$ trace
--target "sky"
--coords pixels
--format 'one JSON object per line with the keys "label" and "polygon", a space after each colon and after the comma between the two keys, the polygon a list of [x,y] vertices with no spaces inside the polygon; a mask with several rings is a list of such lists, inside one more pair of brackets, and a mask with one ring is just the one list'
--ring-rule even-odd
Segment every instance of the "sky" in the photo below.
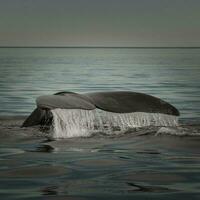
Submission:
{"label": "sky", "polygon": [[200,46],[200,0],[0,0],[0,46],[126,46],[130,47],[145,46]]}

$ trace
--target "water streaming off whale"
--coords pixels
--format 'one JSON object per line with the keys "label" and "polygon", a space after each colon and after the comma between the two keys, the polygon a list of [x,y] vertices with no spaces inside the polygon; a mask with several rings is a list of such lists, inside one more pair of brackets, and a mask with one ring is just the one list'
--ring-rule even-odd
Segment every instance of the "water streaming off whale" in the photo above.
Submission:
{"label": "water streaming off whale", "polygon": [[178,120],[176,116],[169,115],[157,113],[146,113],[142,112],[126,113],[115,113],[99,110],[98,109],[92,110],[70,109],[53,109],[51,111],[53,115],[52,136],[55,138],[62,138],[79,137],[81,136],[86,137],[90,135],[95,132],[103,132],[107,134],[113,134],[120,133],[126,131],[130,128],[149,126],[178,126]]}

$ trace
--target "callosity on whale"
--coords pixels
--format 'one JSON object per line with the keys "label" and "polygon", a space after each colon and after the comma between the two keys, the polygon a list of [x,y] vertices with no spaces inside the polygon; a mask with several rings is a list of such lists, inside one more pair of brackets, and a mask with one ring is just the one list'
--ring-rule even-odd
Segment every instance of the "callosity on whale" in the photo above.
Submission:
{"label": "callosity on whale", "polygon": [[174,116],[179,116],[179,111],[173,106],[165,101],[153,96],[141,93],[136,92],[124,91],[114,91],[112,92],[97,92],[80,94],[72,92],[60,92],[53,95],[47,95],[38,97],[36,100],[37,107],[24,122],[22,126],[26,127],[38,125],[51,124],[53,116],[52,115],[51,110],[59,108],[60,109],[70,109],[93,110],[98,109],[109,112],[116,113],[134,113],[138,112],[149,113],[157,113],[169,115]]}

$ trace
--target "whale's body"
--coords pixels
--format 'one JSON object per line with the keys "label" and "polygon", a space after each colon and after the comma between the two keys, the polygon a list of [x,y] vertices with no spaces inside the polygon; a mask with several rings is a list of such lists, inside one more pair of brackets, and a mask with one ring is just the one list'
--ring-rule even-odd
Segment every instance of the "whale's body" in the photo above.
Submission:
{"label": "whale's body", "polygon": [[70,92],[60,92],[53,95],[47,95],[38,97],[36,100],[37,107],[24,122],[22,126],[26,127],[38,125],[51,124],[53,116],[51,111],[55,109],[69,109],[92,110],[99,109],[105,111],[113,113],[134,113],[138,112],[151,113],[157,113],[164,114],[172,116],[179,116],[179,111],[173,106],[165,101],[153,96],[141,93],[134,92],[120,91],[116,91],[112,92],[98,92],[81,94]]}

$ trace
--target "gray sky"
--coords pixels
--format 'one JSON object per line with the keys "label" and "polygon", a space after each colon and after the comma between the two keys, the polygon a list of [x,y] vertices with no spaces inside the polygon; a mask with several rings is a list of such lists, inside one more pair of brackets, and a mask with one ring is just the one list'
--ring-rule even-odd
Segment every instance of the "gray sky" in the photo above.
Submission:
{"label": "gray sky", "polygon": [[200,0],[0,0],[0,46],[200,46]]}

